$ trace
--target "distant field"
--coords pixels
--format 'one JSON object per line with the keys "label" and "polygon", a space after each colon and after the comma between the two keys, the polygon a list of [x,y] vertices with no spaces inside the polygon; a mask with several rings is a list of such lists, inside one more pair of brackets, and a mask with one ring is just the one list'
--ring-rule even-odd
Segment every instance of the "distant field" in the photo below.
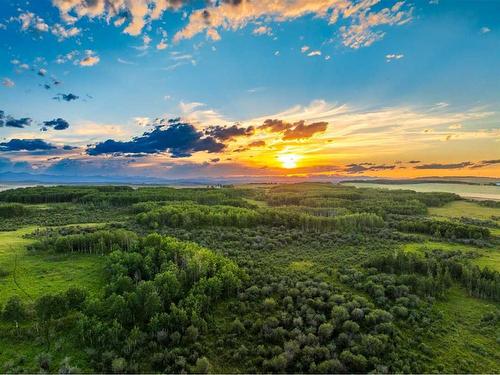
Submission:
{"label": "distant field", "polygon": [[429,208],[429,213],[433,215],[449,217],[467,217],[484,220],[489,220],[493,216],[500,216],[500,208],[495,208],[482,206],[478,204],[472,202],[460,201],[454,201],[442,207],[433,207]]}
{"label": "distant field", "polygon": [[0,277],[0,306],[13,295],[17,295],[23,299],[36,298],[43,294],[63,291],[72,286],[80,286],[91,291],[97,291],[102,286],[103,258],[99,256],[80,254],[32,254],[27,251],[26,247],[32,240],[21,237],[36,228],[32,227],[10,232],[0,232],[0,270],[4,273]]}
{"label": "distant field", "polygon": [[419,192],[445,192],[454,193],[466,198],[490,200],[500,200],[500,186],[484,185],[452,184],[444,183],[428,183],[406,184],[387,184],[352,182],[343,184],[363,188],[374,188],[394,190],[413,190]]}
{"label": "distant field", "polygon": [[500,251],[497,247],[489,248],[479,248],[467,245],[458,244],[433,241],[428,241],[423,243],[411,243],[403,245],[403,250],[410,252],[422,252],[431,250],[452,251],[471,252],[476,254],[479,256],[471,260],[472,263],[477,265],[480,267],[487,267],[493,270],[500,272]]}

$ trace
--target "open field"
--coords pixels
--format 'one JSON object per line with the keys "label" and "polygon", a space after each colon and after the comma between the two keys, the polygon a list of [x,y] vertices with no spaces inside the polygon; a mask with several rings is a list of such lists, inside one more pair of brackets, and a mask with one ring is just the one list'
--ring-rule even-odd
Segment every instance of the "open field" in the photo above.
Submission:
{"label": "open field", "polygon": [[393,190],[413,190],[419,192],[443,192],[454,193],[466,198],[484,200],[500,200],[500,186],[482,185],[455,184],[445,183],[427,183],[405,184],[384,184],[355,182],[343,183],[343,185],[355,186],[362,188],[373,188]]}
{"label": "open field", "polygon": [[429,214],[433,215],[456,218],[465,217],[473,218],[483,220],[491,220],[493,216],[500,217],[500,208],[487,207],[479,205],[473,202],[461,201],[455,201],[449,203],[442,207],[433,207],[429,208]]}
{"label": "open field", "polygon": [[500,272],[500,250],[498,247],[490,248],[481,248],[460,244],[449,243],[433,241],[427,241],[423,243],[411,243],[403,245],[402,247],[404,251],[421,253],[432,250],[451,251],[459,251],[478,255],[470,261],[475,264],[481,267],[487,267],[493,270]]}
{"label": "open field", "polygon": [[102,276],[103,258],[99,256],[80,254],[53,254],[29,253],[25,247],[34,240],[22,238],[24,234],[34,231],[34,226],[11,232],[0,232],[0,268],[6,275],[0,277],[0,305],[12,296],[16,295],[26,300],[34,299],[46,293],[53,293],[65,290],[71,286],[81,286],[92,292],[97,292],[103,284]]}

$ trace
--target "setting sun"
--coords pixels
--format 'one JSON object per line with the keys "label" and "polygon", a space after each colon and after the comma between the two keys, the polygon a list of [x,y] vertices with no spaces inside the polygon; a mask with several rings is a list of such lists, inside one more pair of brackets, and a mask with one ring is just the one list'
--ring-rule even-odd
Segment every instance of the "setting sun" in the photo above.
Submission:
{"label": "setting sun", "polygon": [[294,154],[285,154],[278,156],[278,159],[281,163],[283,168],[290,169],[296,168],[297,167],[297,163],[300,158],[298,155]]}

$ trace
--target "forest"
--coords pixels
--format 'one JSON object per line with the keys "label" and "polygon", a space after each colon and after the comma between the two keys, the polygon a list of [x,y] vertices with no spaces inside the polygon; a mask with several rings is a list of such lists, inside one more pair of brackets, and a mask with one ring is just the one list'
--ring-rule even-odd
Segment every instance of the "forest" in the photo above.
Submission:
{"label": "forest", "polygon": [[17,188],[0,192],[0,372],[7,373],[391,373],[500,373],[500,206],[492,202],[468,201],[453,193],[419,193],[409,190],[386,190],[325,183],[300,183],[296,184],[259,184],[198,188],[108,186],[62,186]]}

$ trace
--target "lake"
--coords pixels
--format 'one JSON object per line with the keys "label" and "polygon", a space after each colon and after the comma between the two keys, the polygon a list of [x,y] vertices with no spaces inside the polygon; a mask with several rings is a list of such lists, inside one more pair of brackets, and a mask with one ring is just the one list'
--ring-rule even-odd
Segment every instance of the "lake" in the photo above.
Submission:
{"label": "lake", "polygon": [[349,182],[343,184],[347,185],[359,187],[374,188],[394,190],[402,189],[405,190],[413,190],[419,192],[445,192],[454,193],[466,198],[484,200],[500,200],[500,186],[486,185],[453,184],[449,183],[426,183],[404,184],[390,184],[368,183]]}

